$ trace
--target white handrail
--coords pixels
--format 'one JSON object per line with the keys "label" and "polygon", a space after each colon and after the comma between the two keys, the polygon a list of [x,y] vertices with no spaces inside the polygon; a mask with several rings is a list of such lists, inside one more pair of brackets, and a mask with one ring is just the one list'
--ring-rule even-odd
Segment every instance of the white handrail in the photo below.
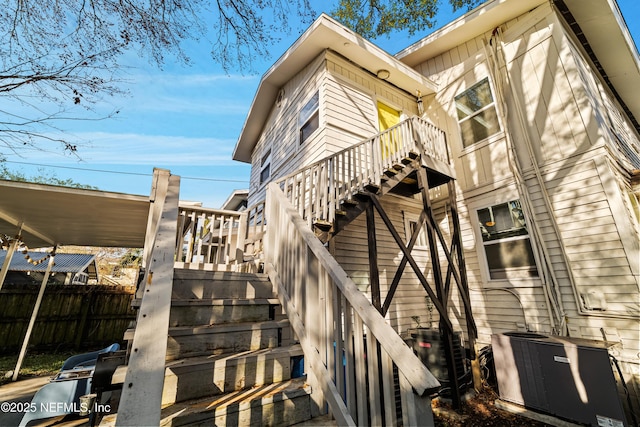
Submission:
{"label": "white handrail", "polygon": [[262,238],[265,229],[264,212],[264,201],[251,207],[244,211],[235,211],[196,207],[185,205],[180,206],[178,221],[178,236],[175,250],[176,258],[175,268],[208,269],[215,269],[224,268],[241,263],[262,250]]}
{"label": "white handrail", "polygon": [[[392,425],[398,424],[395,411],[395,386],[393,378],[395,365],[399,373],[403,403],[403,415],[403,425],[416,425],[415,408],[424,392],[440,385],[436,379],[361,292],[308,226],[307,222],[291,203],[276,183],[270,183],[267,190],[267,217],[269,224],[265,251],[266,269],[272,281],[278,288],[278,294],[309,361],[314,375],[334,416],[340,424],[349,425],[357,424]],[[365,396],[366,383],[371,391]],[[426,398],[421,404],[427,405]]]}
{"label": "white handrail", "polygon": [[432,158],[449,165],[449,157],[444,132],[433,125],[418,117],[412,117],[367,140],[358,143],[275,181],[310,226],[315,221],[326,221],[330,223],[334,221],[336,211],[340,209],[340,203],[351,198],[368,185],[380,186],[382,177],[385,171],[400,163],[413,153]]}

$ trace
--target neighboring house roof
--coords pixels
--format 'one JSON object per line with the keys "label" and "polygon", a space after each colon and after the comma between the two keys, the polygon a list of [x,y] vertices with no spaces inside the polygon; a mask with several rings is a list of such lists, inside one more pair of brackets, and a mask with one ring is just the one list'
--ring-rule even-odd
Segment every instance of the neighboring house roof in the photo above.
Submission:
{"label": "neighboring house roof", "polygon": [[[95,255],[87,254],[80,254],[60,253],[55,255],[54,262],[51,272],[56,273],[76,273],[86,271],[91,279],[97,279],[97,272],[96,259]],[[22,254],[18,252],[12,258],[8,271],[21,272],[45,272],[48,265],[48,261],[35,264],[30,263]],[[35,262],[47,256],[48,252],[29,252],[29,255]],[[6,250],[0,250],[0,266],[4,263],[7,252]]]}
{"label": "neighboring house roof", "polygon": [[267,71],[262,77],[233,154],[233,159],[249,163],[251,159],[251,155],[270,112],[276,100],[278,90],[321,53],[326,49],[330,49],[348,58],[375,75],[381,69],[389,70],[390,74],[385,80],[414,95],[419,90],[424,96],[435,92],[436,85],[418,72],[399,61],[391,55],[323,13],[300,37]]}
{"label": "neighboring house roof", "polygon": [[0,233],[14,237],[22,223],[22,240],[29,248],[48,247],[58,244],[64,245],[143,248],[149,209],[149,197],[126,194],[31,183],[0,180]]}
{"label": "neighboring house roof", "polygon": [[229,196],[226,201],[222,204],[221,209],[226,210],[238,211],[245,207],[248,199],[249,191],[248,189],[244,189],[240,190],[234,190]]}
{"label": "neighboring house roof", "polygon": [[[615,0],[554,0],[555,6],[566,18],[593,61],[599,63],[604,78],[609,81],[613,90],[625,106],[639,133],[638,121],[640,117],[640,96],[637,96],[637,89],[640,85],[640,56]],[[487,2],[398,53],[396,57],[410,67],[415,67],[419,64],[481,34],[492,30],[503,23],[522,15],[549,0],[494,0]],[[569,10],[571,16],[567,15],[563,9]]]}

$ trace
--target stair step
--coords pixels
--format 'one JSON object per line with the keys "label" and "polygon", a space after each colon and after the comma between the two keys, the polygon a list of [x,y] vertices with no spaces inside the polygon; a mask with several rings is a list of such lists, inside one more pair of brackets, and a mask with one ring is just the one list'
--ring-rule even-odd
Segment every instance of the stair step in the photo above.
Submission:
{"label": "stair step", "polygon": [[210,271],[181,268],[176,268],[174,271],[174,279],[188,279],[211,280],[217,281],[224,280],[261,280],[268,281],[268,275],[261,273],[232,272],[228,271]]}
{"label": "stair step", "polygon": [[359,202],[357,200],[350,198],[342,201],[342,205],[346,208],[353,208],[358,206],[359,204]]}
{"label": "stair step", "polygon": [[201,398],[291,379],[292,371],[292,357],[301,357],[303,353],[299,344],[288,347],[281,347],[214,356],[205,356],[182,359],[168,363],[166,369],[162,403],[165,405],[177,402]]}
{"label": "stair step", "polygon": [[[376,193],[380,190],[380,186],[377,185],[372,183],[370,183],[365,185],[365,189],[370,192],[375,194]],[[356,194],[356,197],[358,197],[358,194]]]}
{"label": "stair step", "polygon": [[327,231],[332,227],[332,223],[328,221],[324,220],[314,220],[314,226],[323,231]]}
{"label": "stair step", "polygon": [[304,378],[301,378],[221,395],[216,397],[179,403],[166,407],[162,411],[160,426],[205,425],[247,425],[289,426],[310,419],[311,415],[309,394],[311,390]]}
{"label": "stair step", "polygon": [[217,272],[181,269],[175,269],[174,276],[172,299],[201,299],[270,298],[274,297],[273,288],[266,274],[259,274],[228,272]]}
{"label": "stair step", "polygon": [[279,300],[275,298],[261,298],[257,299],[194,299],[172,300],[169,327],[205,325],[239,322],[255,322],[273,320],[275,316],[275,307],[280,304]]}
{"label": "stair step", "polygon": [[174,327],[170,328],[167,349],[167,361],[189,357],[220,354],[277,347],[283,342],[283,328],[289,328],[289,320],[237,323],[215,325]]}

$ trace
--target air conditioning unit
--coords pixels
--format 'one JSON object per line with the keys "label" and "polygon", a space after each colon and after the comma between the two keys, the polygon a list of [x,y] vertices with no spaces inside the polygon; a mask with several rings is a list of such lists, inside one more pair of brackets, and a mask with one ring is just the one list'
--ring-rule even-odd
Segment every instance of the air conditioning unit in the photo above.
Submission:
{"label": "air conditioning unit", "polygon": [[619,396],[611,364],[608,350],[614,343],[565,337],[548,336],[533,333],[511,332],[492,336],[492,344],[500,399],[576,422],[596,426],[624,427],[628,425]]}
{"label": "air conditioning unit", "polygon": [[[442,334],[438,329],[418,328],[411,333],[411,337],[413,342],[413,350],[423,363],[440,382],[444,386],[448,386],[450,381],[447,365]],[[454,332],[453,337],[453,353],[454,362],[458,377],[461,377],[466,371],[464,348],[462,342],[462,332]]]}

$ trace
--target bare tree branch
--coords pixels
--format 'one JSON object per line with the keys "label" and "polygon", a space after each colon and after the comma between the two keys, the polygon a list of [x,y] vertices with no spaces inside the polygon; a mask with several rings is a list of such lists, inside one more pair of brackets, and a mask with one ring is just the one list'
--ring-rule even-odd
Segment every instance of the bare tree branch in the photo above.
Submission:
{"label": "bare tree branch", "polygon": [[[234,69],[253,71],[253,58],[268,56],[270,47],[280,34],[289,30],[289,18],[296,16],[296,26],[310,22],[314,15],[308,0],[261,0],[256,2],[249,0],[0,0],[0,156],[3,149],[18,153],[25,146],[46,149],[56,144],[64,150],[76,153],[79,144],[61,137],[52,137],[48,132],[55,130],[57,135],[64,133],[63,121],[74,118],[84,118],[93,111],[91,105],[113,95],[124,93],[121,60],[126,52],[135,52],[161,68],[168,58],[187,65],[191,59],[184,50],[185,42],[212,38],[212,55],[227,71]],[[18,114],[7,113],[12,102],[21,107]]]}

